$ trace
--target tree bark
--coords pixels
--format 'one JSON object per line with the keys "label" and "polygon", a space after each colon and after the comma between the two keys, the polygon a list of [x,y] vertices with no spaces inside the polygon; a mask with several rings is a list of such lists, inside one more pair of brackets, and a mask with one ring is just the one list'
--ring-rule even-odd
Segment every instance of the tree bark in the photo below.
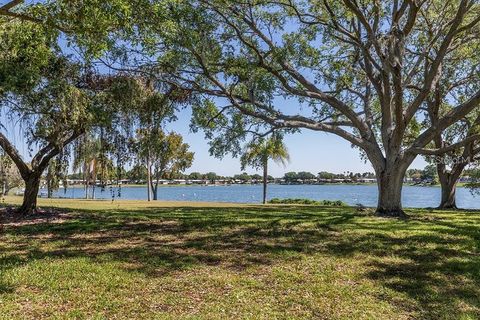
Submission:
{"label": "tree bark", "polygon": [[37,205],[37,198],[39,190],[40,182],[41,175],[33,171],[25,181],[25,191],[23,199],[23,202],[21,206],[18,210],[19,213],[23,215],[28,215],[34,213],[36,209]]}
{"label": "tree bark", "polygon": [[2,194],[3,196],[7,196],[10,190],[10,185],[6,177],[2,184]]}
{"label": "tree bark", "polygon": [[158,180],[157,180],[154,185],[152,181],[152,186],[153,200],[158,200],[158,188],[159,182]]}
{"label": "tree bark", "polygon": [[0,146],[10,157],[17,167],[25,183],[25,191],[22,205],[18,210],[19,213],[24,215],[32,213],[36,211],[37,199],[40,183],[41,176],[47,167],[51,159],[59,154],[63,147],[72,142],[81,135],[84,131],[76,131],[63,141],[61,148],[59,145],[51,142],[47,145],[39,150],[35,156],[31,159],[31,169],[22,158],[18,151],[10,142],[5,135],[0,132]]}
{"label": "tree bark", "polygon": [[152,199],[152,179],[151,168],[151,164],[150,159],[147,159],[147,201],[151,201]]}
{"label": "tree bark", "polygon": [[151,188],[153,196],[153,200],[158,200],[158,192],[160,180],[163,176],[164,172],[162,170],[158,171],[158,168],[156,168],[154,173],[150,176],[154,178],[151,178]]}
{"label": "tree bark", "polygon": [[88,199],[88,186],[89,180],[87,176],[87,167],[86,162],[84,162],[83,171],[83,179],[85,195],[85,199]]}
{"label": "tree bark", "polygon": [[53,194],[53,191],[50,185],[47,183],[47,198],[52,198]]}
{"label": "tree bark", "polygon": [[450,172],[447,171],[444,165],[438,165],[437,170],[441,187],[441,201],[438,209],[457,209],[456,202],[456,186],[460,176],[466,164],[461,163],[459,164],[455,164]]}
{"label": "tree bark", "polygon": [[267,193],[268,175],[268,161],[266,161],[264,162],[263,171],[263,204],[266,204],[267,200]]}
{"label": "tree bark", "polygon": [[446,182],[441,182],[441,202],[438,208],[441,209],[457,209],[456,202],[456,181],[450,181]]}
{"label": "tree bark", "polygon": [[[440,158],[435,158],[437,162],[436,167],[439,180],[441,187],[441,201],[438,209],[456,209],[456,184],[460,175],[467,163],[468,162],[455,163],[449,172],[445,163],[447,154],[445,154]],[[439,112],[442,101],[442,93],[440,85],[436,85],[434,89],[434,93],[428,101],[428,114],[433,125],[437,127],[439,119]],[[444,142],[441,133],[438,133],[433,140],[436,149],[440,149],[444,147]],[[462,158],[468,155],[468,147],[464,147]]]}
{"label": "tree bark", "polygon": [[404,165],[396,165],[394,164],[384,169],[376,170],[378,189],[378,201],[376,211],[376,215],[386,217],[407,218],[407,216],[403,210],[402,205],[402,194],[403,180],[407,166],[406,163],[401,163]]}

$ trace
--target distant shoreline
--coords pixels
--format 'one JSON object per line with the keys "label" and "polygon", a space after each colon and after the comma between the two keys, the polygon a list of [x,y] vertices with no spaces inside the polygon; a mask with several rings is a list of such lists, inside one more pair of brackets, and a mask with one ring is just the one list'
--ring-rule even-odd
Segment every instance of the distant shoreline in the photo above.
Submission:
{"label": "distant shoreline", "polygon": [[[250,182],[245,184],[159,184],[159,187],[216,187],[239,186],[261,186],[262,183],[251,184]],[[270,183],[268,185],[296,186],[313,186],[317,185],[328,186],[367,186],[378,185],[375,183],[328,183],[306,184],[290,184]],[[120,187],[135,188],[146,188],[148,184],[126,184],[118,185],[114,184],[112,185],[108,185],[102,188],[106,189],[111,187],[116,188]],[[440,184],[432,184],[434,185],[426,184],[418,184],[404,183],[404,186],[423,187],[440,187]],[[69,185],[67,188],[83,189],[85,187],[82,185]],[[457,188],[464,188],[466,183],[462,182],[457,184]],[[96,186],[96,189],[103,189],[99,186]],[[59,190],[64,188],[60,187]]]}
{"label": "distant shoreline", "polygon": [[[216,187],[239,186],[261,186],[263,183],[249,183],[241,184],[235,183],[237,184],[159,184],[159,187]],[[340,185],[376,185],[376,183],[329,183],[307,184],[288,184],[272,183],[267,184],[270,185],[296,186],[317,185],[333,185],[331,186]],[[122,184],[120,185],[114,184],[103,187],[104,189],[111,187],[118,188],[116,187],[146,188],[148,184]],[[84,186],[76,184],[77,185],[69,185],[68,188],[84,189]],[[96,186],[97,189],[101,189],[101,186]],[[63,187],[58,188],[63,190]]]}

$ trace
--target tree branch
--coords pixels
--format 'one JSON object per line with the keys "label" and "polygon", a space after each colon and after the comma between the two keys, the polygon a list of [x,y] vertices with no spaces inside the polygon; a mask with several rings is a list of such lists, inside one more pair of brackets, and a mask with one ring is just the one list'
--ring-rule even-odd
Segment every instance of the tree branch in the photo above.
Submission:
{"label": "tree branch", "polygon": [[435,149],[415,148],[410,149],[410,151],[417,154],[430,155],[440,155],[457,149],[473,142],[479,141],[480,139],[480,134],[477,134],[470,136],[463,140],[459,142],[449,145],[450,146]]}
{"label": "tree branch", "polygon": [[16,165],[22,176],[25,180],[27,176],[31,173],[31,170],[26,163],[25,163],[17,150],[10,142],[4,134],[0,132],[0,145],[2,148],[9,156]]}

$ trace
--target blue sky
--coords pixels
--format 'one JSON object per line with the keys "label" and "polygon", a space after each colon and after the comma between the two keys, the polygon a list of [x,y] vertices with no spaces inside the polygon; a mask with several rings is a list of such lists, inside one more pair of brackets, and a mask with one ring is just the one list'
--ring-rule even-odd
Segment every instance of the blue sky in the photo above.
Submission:
{"label": "blue sky", "polygon": [[[352,149],[350,143],[334,135],[321,132],[316,132],[309,130],[303,130],[302,132],[285,137],[285,142],[288,148],[291,159],[290,163],[286,167],[270,162],[270,174],[277,177],[289,171],[309,171],[313,173],[317,173],[321,171],[326,171],[338,173],[342,173],[346,171],[359,172],[373,171],[371,165],[362,160],[357,149]],[[221,175],[232,175],[240,172],[240,164],[239,160],[228,156],[221,160],[210,156],[208,150],[208,141],[205,140],[202,132],[194,133],[189,132],[190,112],[188,109],[181,111],[178,115],[179,120],[166,126],[168,130],[173,130],[183,135],[184,139],[195,153],[195,159],[192,167],[186,171],[191,172],[195,171],[204,172],[213,171]],[[411,166],[415,168],[422,168],[427,164],[420,156]],[[256,172],[252,169],[245,170],[250,173]]]}
{"label": "blue sky", "polygon": [[[350,143],[336,136],[326,133],[304,130],[299,133],[285,137],[285,142],[289,150],[291,161],[284,167],[271,162],[269,169],[271,175],[278,177],[289,171],[308,171],[315,173],[322,171],[341,173],[348,171],[355,172],[373,172],[371,165],[362,160],[357,149],[352,149]],[[240,161],[227,155],[222,160],[210,156],[208,151],[209,147],[202,132],[191,133],[189,127],[191,113],[188,108],[179,112],[177,121],[166,126],[168,131],[175,131],[183,135],[184,139],[195,153],[195,158],[192,167],[185,172],[189,173],[194,171],[203,172],[213,171],[221,175],[231,175],[241,172]],[[19,127],[9,122],[1,111],[0,116],[0,124],[6,127],[9,136],[13,141],[20,153],[29,159],[28,152],[24,140],[19,132]],[[410,167],[417,168],[423,168],[427,163],[419,156]],[[297,113],[296,104],[290,104],[283,101],[281,108],[286,110],[294,107],[293,113]],[[60,44],[67,53],[75,54],[61,40]],[[252,173],[256,171],[248,167],[247,172]]]}
{"label": "blue sky", "polygon": [[[308,171],[315,173],[322,171],[341,173],[346,171],[359,172],[373,171],[369,163],[362,160],[357,149],[352,149],[349,142],[330,134],[308,130],[303,130],[302,132],[285,137],[285,142],[290,153],[291,161],[286,167],[270,162],[270,175],[278,177],[289,171]],[[166,126],[168,131],[175,131],[182,134],[185,140],[190,146],[191,150],[195,152],[195,158],[192,167],[185,172],[189,173],[194,171],[203,172],[213,171],[221,175],[231,175],[241,172],[239,160],[226,155],[223,159],[217,159],[209,155],[208,148],[208,143],[202,132],[191,133],[189,127],[191,113],[188,108],[179,112],[177,121]],[[25,142],[19,131],[19,127],[8,121],[4,114],[0,114],[0,123],[6,127],[8,134],[21,154],[30,159]],[[422,168],[427,164],[420,156],[411,167]],[[248,167],[247,172],[253,173],[256,171]]]}

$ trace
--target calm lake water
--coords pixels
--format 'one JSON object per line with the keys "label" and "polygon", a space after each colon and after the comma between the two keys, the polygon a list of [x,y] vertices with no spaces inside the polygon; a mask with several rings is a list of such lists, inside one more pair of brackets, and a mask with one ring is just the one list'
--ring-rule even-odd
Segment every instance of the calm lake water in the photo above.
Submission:
{"label": "calm lake water", "polygon": [[[366,206],[375,206],[377,201],[377,185],[269,185],[268,198],[306,198],[316,200],[341,200],[348,204],[353,205],[360,203]],[[220,202],[259,203],[262,197],[262,185],[233,185],[231,186],[179,186],[163,187],[159,189],[159,200],[165,200]],[[439,204],[440,196],[440,187],[403,186],[403,207],[435,207]],[[110,199],[114,198],[134,200],[146,200],[146,187],[124,187],[120,188],[114,187],[108,187],[102,191],[98,187],[96,191],[96,199]],[[457,188],[457,205],[462,208],[480,209],[480,197],[474,197],[467,188]],[[67,188],[66,194],[62,189],[57,192],[57,197],[78,198],[84,198],[84,192],[81,187]]]}

